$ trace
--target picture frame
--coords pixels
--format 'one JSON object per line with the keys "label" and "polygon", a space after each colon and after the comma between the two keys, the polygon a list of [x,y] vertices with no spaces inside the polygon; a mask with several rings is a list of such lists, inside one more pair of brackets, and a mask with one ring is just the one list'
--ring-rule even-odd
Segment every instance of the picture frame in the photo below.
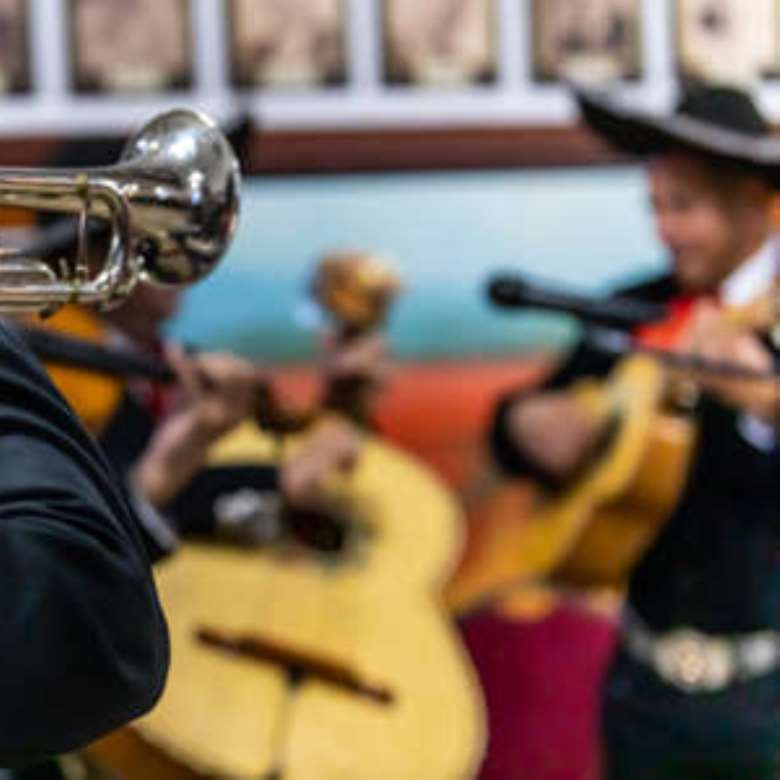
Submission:
{"label": "picture frame", "polygon": [[763,77],[780,77],[780,2],[776,0],[751,0],[750,13],[745,13],[744,0],[675,0],[675,13],[676,65],[679,76],[684,79],[700,79],[712,82],[751,85]]}
{"label": "picture frame", "polygon": [[496,82],[498,69],[498,10],[496,0],[427,0],[423,3],[416,0],[382,0],[382,12],[384,80],[385,84],[435,88],[460,88],[478,85],[488,85]]}
{"label": "picture frame", "polygon": [[347,12],[348,0],[228,0],[228,56],[232,85],[238,88],[253,89],[294,90],[343,85],[347,80]]}
{"label": "picture frame", "polygon": [[780,0],[769,0],[772,6],[772,10],[771,31],[770,35],[771,41],[769,44],[768,59],[762,70],[762,77],[773,80],[780,79]]}
{"label": "picture frame", "polygon": [[28,92],[31,87],[30,64],[29,17],[29,0],[0,0],[0,92],[9,94]]}
{"label": "picture frame", "polygon": [[75,92],[94,93],[156,92],[190,88],[193,81],[191,11],[189,0],[69,0],[71,40],[72,84]]}
{"label": "picture frame", "polygon": [[632,81],[640,79],[643,73],[641,33],[641,0],[532,0],[532,72],[536,82],[557,82],[563,80],[585,81],[589,82]]}

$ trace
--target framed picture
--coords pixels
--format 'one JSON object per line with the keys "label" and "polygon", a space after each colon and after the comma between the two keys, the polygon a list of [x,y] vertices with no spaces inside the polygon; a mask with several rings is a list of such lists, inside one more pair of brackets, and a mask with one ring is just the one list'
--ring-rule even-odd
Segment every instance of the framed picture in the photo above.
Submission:
{"label": "framed picture", "polygon": [[[772,41],[765,41],[764,45],[768,46],[768,58],[762,69],[762,76],[774,79],[780,78],[780,0],[767,0],[772,4],[771,22],[771,26],[767,25],[771,31],[769,37]],[[760,34],[766,37],[766,29]],[[764,11],[767,17],[771,15]]]}
{"label": "framed picture", "polygon": [[457,87],[467,85],[492,83],[496,80],[497,42],[496,0],[383,0],[384,75],[386,83],[434,87]]}
{"label": "framed picture", "polygon": [[751,84],[763,75],[780,76],[779,14],[780,6],[779,0],[750,0],[749,14],[746,10],[745,0],[676,0],[677,60],[678,70],[683,77],[696,78],[717,82]]}
{"label": "framed picture", "polygon": [[533,68],[535,79],[542,81],[554,81],[565,79],[584,81],[602,81],[638,79],[641,75],[642,61],[640,19],[640,0],[532,0],[533,24]]}
{"label": "framed picture", "polygon": [[72,35],[72,67],[74,88],[81,92],[153,91],[186,88],[192,84],[190,0],[70,0],[70,20]]}
{"label": "framed picture", "polygon": [[28,0],[0,0],[0,92],[23,92],[29,90],[30,86],[28,20]]}
{"label": "framed picture", "polygon": [[342,84],[346,79],[346,0],[230,0],[229,27],[229,51],[232,80],[235,86],[249,88],[302,88]]}

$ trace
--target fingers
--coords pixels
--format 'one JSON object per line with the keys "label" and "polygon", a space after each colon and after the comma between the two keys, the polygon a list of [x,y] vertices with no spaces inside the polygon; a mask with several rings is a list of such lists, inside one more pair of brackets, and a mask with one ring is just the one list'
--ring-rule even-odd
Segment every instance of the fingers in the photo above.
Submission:
{"label": "fingers", "polygon": [[692,315],[690,322],[683,335],[678,347],[680,351],[698,354],[708,345],[718,341],[727,329],[725,320],[715,305],[707,302],[698,303]]}
{"label": "fingers", "polygon": [[191,417],[191,422],[205,439],[215,439],[255,412],[262,388],[267,385],[267,375],[263,368],[252,362],[228,353],[202,353],[189,357],[180,348],[172,347],[167,350],[167,358],[179,377],[181,393],[178,411]]}
{"label": "fingers", "polygon": [[265,371],[256,364],[228,353],[206,353],[196,356],[193,362],[197,373],[199,386],[201,393],[222,396],[236,400],[255,392],[266,380]]}
{"label": "fingers", "polygon": [[190,402],[203,394],[202,382],[195,363],[186,353],[184,349],[178,345],[168,344],[164,347],[166,360],[177,376],[180,390],[185,402]]}
{"label": "fingers", "polygon": [[325,373],[331,381],[343,379],[363,379],[378,389],[387,385],[394,375],[396,368],[395,363],[390,357],[386,340],[379,333],[373,333],[340,345],[334,340],[326,354],[324,365]]}
{"label": "fingers", "polygon": [[[715,369],[718,365],[744,369],[759,373],[770,374],[773,362],[770,352],[752,332],[734,327],[722,310],[711,304],[702,303],[698,305],[681,345],[681,350],[712,364]],[[702,370],[694,373],[692,377],[701,388],[720,397],[722,401],[731,406],[749,411],[758,406],[763,409],[777,392],[777,382],[769,380],[743,379],[735,378],[724,372]]]}
{"label": "fingers", "polygon": [[731,363],[737,367],[759,370],[768,370],[771,366],[771,359],[768,352],[751,332],[734,328],[720,310],[710,304],[701,304],[696,310],[689,328],[683,339],[682,349],[707,361]]}
{"label": "fingers", "polygon": [[302,454],[316,460],[324,470],[350,470],[356,463],[363,445],[363,438],[358,429],[349,422],[340,420],[331,420],[319,427],[309,438],[302,448]]}
{"label": "fingers", "polygon": [[373,364],[387,357],[387,349],[385,339],[379,334],[374,333],[359,338],[346,344],[331,343],[326,360],[326,366],[335,373],[354,374],[364,371]]}
{"label": "fingers", "polygon": [[321,426],[307,438],[291,460],[284,465],[281,476],[282,491],[292,504],[302,506],[315,504],[323,498],[322,492],[325,484],[334,474],[348,472],[356,465],[363,446],[363,438],[357,428],[346,422],[331,421]]}

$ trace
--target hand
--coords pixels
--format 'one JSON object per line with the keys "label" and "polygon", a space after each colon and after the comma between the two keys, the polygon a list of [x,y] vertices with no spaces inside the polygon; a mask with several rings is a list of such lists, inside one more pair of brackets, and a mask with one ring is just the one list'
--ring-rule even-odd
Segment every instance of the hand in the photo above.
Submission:
{"label": "hand", "polygon": [[572,476],[589,453],[594,449],[603,429],[603,422],[587,411],[571,394],[564,392],[548,392],[519,400],[511,410],[508,419],[510,437],[521,451],[545,472],[562,481]]}
{"label": "hand", "polygon": [[158,508],[164,507],[187,483],[203,465],[211,445],[252,413],[258,389],[267,379],[265,373],[253,363],[226,353],[206,354],[188,357],[178,348],[170,348],[167,354],[168,361],[179,376],[181,393],[174,411],[155,431],[149,444],[134,468],[131,477],[134,488],[151,503]]}
{"label": "hand", "polygon": [[390,358],[386,340],[379,332],[371,332],[345,341],[334,334],[325,337],[323,369],[328,382],[355,379],[365,380],[373,389],[380,389],[386,386],[394,371],[394,366]]}
{"label": "hand", "polygon": [[213,441],[220,437],[253,413],[259,389],[268,382],[267,373],[255,363],[228,353],[204,353],[191,357],[186,356],[179,347],[169,348],[167,359],[178,375],[181,391],[177,412],[189,415],[201,437]]}
{"label": "hand", "polygon": [[327,419],[309,435],[290,461],[283,465],[280,477],[280,482],[282,493],[289,503],[298,507],[307,507],[316,506],[320,501],[325,482],[334,474],[348,472],[355,466],[363,445],[363,438],[356,427],[344,419]]}
{"label": "hand", "polygon": [[[771,353],[751,331],[733,327],[724,313],[712,304],[702,303],[697,306],[689,327],[684,335],[681,346],[682,351],[710,361],[724,362],[743,368],[769,374],[773,368],[773,359]],[[725,404],[774,424],[780,412],[780,382],[776,379],[759,380],[730,378],[707,372],[699,372],[695,377],[697,384],[704,390],[716,395]]]}
{"label": "hand", "polygon": [[381,392],[385,389],[394,371],[394,367],[389,357],[385,339],[377,332],[362,335],[345,341],[334,336],[328,338],[325,345],[324,374],[326,385],[324,399],[325,406],[343,412],[349,417],[367,424],[373,415],[373,409]]}

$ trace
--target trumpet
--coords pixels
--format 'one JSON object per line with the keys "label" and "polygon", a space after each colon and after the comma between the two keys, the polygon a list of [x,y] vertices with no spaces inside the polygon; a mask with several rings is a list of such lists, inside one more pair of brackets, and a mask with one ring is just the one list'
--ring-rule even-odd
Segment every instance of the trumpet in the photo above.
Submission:
{"label": "trumpet", "polygon": [[[128,140],[117,164],[89,169],[26,169],[0,168],[0,205],[77,215],[77,253],[72,261],[52,263],[32,251],[4,249],[0,253],[0,314],[39,313],[46,314],[67,303],[76,302],[110,307],[125,298],[140,279],[163,285],[188,285],[211,273],[230,244],[237,226],[240,200],[240,174],[237,159],[227,139],[211,119],[195,111],[179,109],[158,115]],[[108,224],[109,238],[105,255],[97,265],[89,255],[89,221],[96,219]]]}

